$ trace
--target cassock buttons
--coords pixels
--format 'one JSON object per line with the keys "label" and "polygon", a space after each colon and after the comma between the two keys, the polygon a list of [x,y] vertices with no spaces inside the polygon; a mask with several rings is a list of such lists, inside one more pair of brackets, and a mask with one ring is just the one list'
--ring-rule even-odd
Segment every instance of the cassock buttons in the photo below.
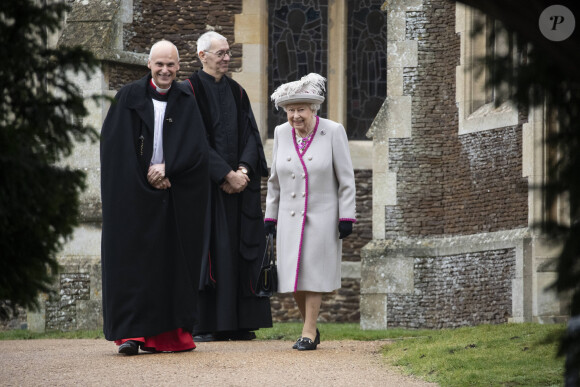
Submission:
{"label": "cassock buttons", "polygon": [[309,162],[310,161],[312,160],[312,156],[310,154],[308,157]]}
{"label": "cassock buttons", "polygon": [[297,197],[296,196],[296,195],[293,191],[291,194],[292,199],[293,198]]}
{"label": "cassock buttons", "polygon": [[291,161],[291,157],[289,155],[287,158],[287,161]]}
{"label": "cassock buttons", "polygon": [[290,212],[291,216],[295,216],[295,211],[292,211]]}
{"label": "cassock buttons", "polygon": [[302,178],[304,179],[306,177],[305,173],[302,173]]}
{"label": "cassock buttons", "polygon": [[302,192],[302,197],[305,197],[305,192]]}
{"label": "cassock buttons", "polygon": [[295,175],[293,172],[291,176],[293,180],[294,178],[295,180]]}

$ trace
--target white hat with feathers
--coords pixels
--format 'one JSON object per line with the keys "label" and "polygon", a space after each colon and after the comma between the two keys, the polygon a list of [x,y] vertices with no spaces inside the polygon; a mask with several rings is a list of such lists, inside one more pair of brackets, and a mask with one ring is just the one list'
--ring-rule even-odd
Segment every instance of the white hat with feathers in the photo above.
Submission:
{"label": "white hat with feathers", "polygon": [[285,106],[294,103],[298,103],[321,104],[326,98],[322,95],[325,91],[325,83],[326,79],[320,75],[315,73],[310,73],[310,74],[303,76],[300,80],[286,83],[279,86],[271,95],[271,100],[274,101],[276,109],[280,106],[284,107]]}

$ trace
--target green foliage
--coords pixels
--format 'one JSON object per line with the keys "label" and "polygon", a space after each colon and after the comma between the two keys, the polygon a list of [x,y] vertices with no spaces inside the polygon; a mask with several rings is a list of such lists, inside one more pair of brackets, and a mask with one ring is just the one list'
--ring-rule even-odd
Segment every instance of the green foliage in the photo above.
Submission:
{"label": "green foliage", "polygon": [[546,338],[561,333],[564,329],[564,325],[514,324],[506,325],[488,325],[450,330],[432,331],[429,335],[396,341],[384,347],[384,355],[390,363],[401,367],[406,372],[444,386],[540,386],[563,385],[563,360],[556,357],[557,344],[553,339],[546,343]]}
{"label": "green foliage", "polygon": [[9,0],[3,2],[0,13],[0,91],[3,97],[0,105],[0,219],[0,318],[7,318],[11,307],[18,305],[29,308],[37,306],[36,295],[40,292],[49,292],[52,278],[58,267],[55,255],[77,223],[80,193],[86,185],[83,172],[56,165],[60,159],[71,154],[75,141],[99,139],[95,129],[82,124],[82,118],[88,114],[82,93],[70,78],[70,73],[90,75],[97,64],[92,54],[80,48],[48,48],[47,35],[56,32],[68,7],[62,2],[50,2],[44,5],[32,0]]}

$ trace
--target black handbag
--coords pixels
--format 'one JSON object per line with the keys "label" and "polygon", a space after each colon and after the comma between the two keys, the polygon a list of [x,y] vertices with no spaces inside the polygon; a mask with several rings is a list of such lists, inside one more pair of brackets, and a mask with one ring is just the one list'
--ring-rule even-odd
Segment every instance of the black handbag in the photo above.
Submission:
{"label": "black handbag", "polygon": [[256,296],[261,297],[271,297],[277,290],[278,286],[277,269],[274,252],[274,238],[273,234],[268,234],[267,238],[266,247],[263,258],[262,265],[259,275],[256,288]]}

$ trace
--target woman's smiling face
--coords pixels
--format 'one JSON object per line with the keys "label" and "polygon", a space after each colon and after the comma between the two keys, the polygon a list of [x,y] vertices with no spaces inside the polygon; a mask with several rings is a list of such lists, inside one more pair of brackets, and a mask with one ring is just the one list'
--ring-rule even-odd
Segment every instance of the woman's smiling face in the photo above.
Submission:
{"label": "woman's smiling face", "polygon": [[311,110],[310,105],[305,103],[303,104],[295,104],[287,105],[285,108],[287,114],[287,118],[290,125],[302,134],[306,134],[314,128],[314,121],[315,113]]}

